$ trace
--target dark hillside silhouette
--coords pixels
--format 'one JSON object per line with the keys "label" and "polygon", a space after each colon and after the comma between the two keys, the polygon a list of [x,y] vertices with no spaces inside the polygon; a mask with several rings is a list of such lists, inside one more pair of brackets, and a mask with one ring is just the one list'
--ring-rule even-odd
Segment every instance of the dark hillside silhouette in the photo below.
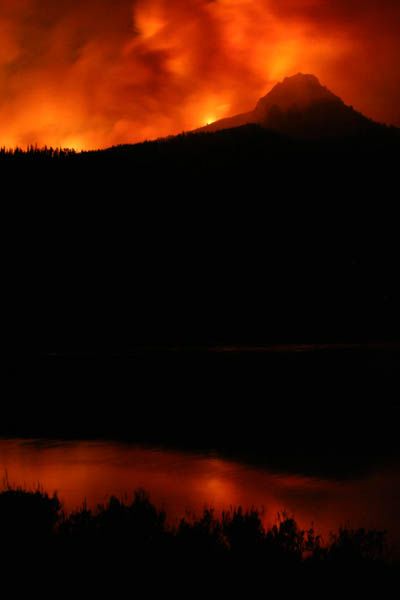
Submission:
{"label": "dark hillside silhouette", "polygon": [[367,134],[330,140],[297,140],[255,125],[213,133],[181,135],[175,138],[83,154],[50,150],[0,155],[0,165],[7,225],[4,286],[8,308],[7,343],[17,353],[29,350],[129,348],[138,344],[155,345],[321,341],[384,341],[400,339],[398,268],[397,199],[396,194],[400,140],[397,130],[381,129]]}
{"label": "dark hillside silhouette", "polygon": [[[298,448],[299,435],[312,454],[349,454],[346,449],[380,449],[394,443],[397,421],[383,407],[377,418],[360,406],[392,406],[399,380],[396,352],[377,356],[363,353],[320,354],[313,360],[292,354],[263,360],[261,356],[218,361],[206,356],[186,358],[161,355],[129,360],[135,348],[317,342],[330,343],[386,343],[400,340],[400,303],[397,198],[400,139],[398,130],[379,126],[332,138],[300,139],[254,124],[213,133],[183,134],[173,138],[82,154],[51,149],[0,154],[0,168],[5,229],[2,283],[4,303],[4,382],[3,432],[103,433],[118,436],[144,431],[158,441],[204,444],[219,442],[229,451],[252,444],[256,457],[268,441],[280,438],[282,447]],[[270,409],[288,433],[283,445],[279,427],[268,428]],[[74,362],[75,353],[88,353],[90,359]],[[188,418],[188,404],[196,407],[196,419]],[[328,426],[320,411],[331,406]],[[331,104],[350,114],[335,98]],[[57,353],[73,357],[57,362]]]}

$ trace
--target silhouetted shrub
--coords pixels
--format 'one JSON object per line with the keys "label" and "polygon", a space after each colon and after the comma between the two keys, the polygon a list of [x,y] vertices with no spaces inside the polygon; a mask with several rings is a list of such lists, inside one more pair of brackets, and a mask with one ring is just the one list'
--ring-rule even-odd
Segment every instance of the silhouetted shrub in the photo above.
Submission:
{"label": "silhouetted shrub", "polygon": [[39,489],[31,492],[16,488],[8,488],[0,494],[0,538],[8,543],[29,544],[47,540],[54,534],[55,528],[61,517],[61,504],[56,495],[50,497],[44,492]]}
{"label": "silhouetted shrub", "polygon": [[386,531],[366,530],[363,528],[353,530],[341,528],[337,534],[332,534],[331,538],[331,542],[328,548],[328,559],[332,561],[347,564],[353,564],[365,562],[382,562],[387,554]]}
{"label": "silhouetted shrub", "polygon": [[81,510],[65,515],[56,496],[50,497],[40,490],[32,492],[8,488],[0,494],[0,533],[3,547],[14,550],[8,557],[21,563],[23,557],[28,559],[23,563],[49,569],[59,578],[68,572],[95,579],[100,587],[103,579],[110,576],[123,580],[134,577],[161,584],[166,578],[185,585],[186,580],[198,581],[213,574],[232,583],[239,577],[247,576],[260,586],[264,574],[284,574],[289,568],[296,572],[313,573],[318,576],[327,572],[343,572],[353,568],[369,570],[371,563],[380,567],[392,568],[386,549],[386,533],[378,531],[342,529],[332,536],[328,544],[324,545],[312,529],[303,531],[293,518],[285,514],[279,515],[277,524],[265,530],[260,512],[254,509],[246,511],[239,507],[218,515],[211,509],[206,509],[200,517],[184,518],[175,526],[168,524],[165,512],[157,510],[143,490],[135,492],[132,502],[124,502],[112,496],[106,504],[92,511],[84,505]]}
{"label": "silhouetted shrub", "polygon": [[222,516],[222,530],[227,542],[229,549],[233,552],[242,554],[251,552],[258,551],[265,539],[265,531],[261,519],[260,513],[253,509],[246,512],[240,507],[229,512],[224,512]]}

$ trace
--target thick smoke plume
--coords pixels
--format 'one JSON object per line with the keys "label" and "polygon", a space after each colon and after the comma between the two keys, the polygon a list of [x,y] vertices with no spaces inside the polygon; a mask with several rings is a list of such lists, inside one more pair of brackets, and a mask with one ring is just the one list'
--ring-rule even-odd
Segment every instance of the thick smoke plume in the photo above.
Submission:
{"label": "thick smoke plume", "polygon": [[158,137],[197,127],[228,115],[247,110],[279,80],[298,71],[312,72],[346,101],[375,119],[400,125],[400,70],[398,64],[400,53],[400,3],[396,0],[9,0],[0,0],[0,146],[39,144],[94,148]]}

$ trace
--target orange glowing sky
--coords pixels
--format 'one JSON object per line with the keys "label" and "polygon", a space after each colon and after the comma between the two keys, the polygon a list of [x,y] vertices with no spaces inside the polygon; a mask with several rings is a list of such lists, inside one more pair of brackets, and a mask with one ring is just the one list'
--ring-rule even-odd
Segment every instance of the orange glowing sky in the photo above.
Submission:
{"label": "orange glowing sky", "polygon": [[377,120],[400,125],[400,2],[396,0],[56,0],[0,0],[0,146],[35,144],[84,148],[97,148],[178,133],[251,108],[279,80],[298,71],[313,73],[348,103]]}

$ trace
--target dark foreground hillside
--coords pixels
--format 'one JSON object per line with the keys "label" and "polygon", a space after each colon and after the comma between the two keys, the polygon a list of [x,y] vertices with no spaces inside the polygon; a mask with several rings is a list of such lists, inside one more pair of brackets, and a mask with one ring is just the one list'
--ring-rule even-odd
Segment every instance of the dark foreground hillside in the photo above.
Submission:
{"label": "dark foreground hillside", "polygon": [[[1,430],[2,434],[126,437],[151,443],[179,444],[259,454],[299,454],[299,448],[314,457],[330,455],[337,457],[376,455],[398,446],[398,352],[389,345],[400,340],[399,252],[397,206],[399,143],[397,130],[380,128],[362,136],[308,141],[294,140],[254,125],[210,134],[192,135],[79,155],[36,151],[0,156],[5,214],[5,257],[2,278],[4,313],[3,407]],[[314,343],[388,344],[389,351],[226,355],[164,352],[165,348]],[[135,355],[136,348],[161,347],[160,352]]]}
{"label": "dark foreground hillside", "polygon": [[386,541],[386,532],[344,529],[332,534],[329,540],[322,540],[313,529],[302,530],[291,516],[281,514],[273,528],[265,529],[259,513],[252,509],[235,508],[219,516],[209,508],[199,517],[187,517],[176,523],[168,523],[167,515],[152,505],[145,493],[140,491],[135,494],[133,502],[122,502],[114,497],[94,512],[85,508],[68,515],[64,514],[59,500],[40,491],[30,492],[6,487],[0,495],[0,526],[2,549],[6,551],[1,566],[3,578],[12,576],[11,568],[17,567],[20,580],[17,585],[19,590],[42,581],[40,590],[42,594],[54,589],[53,585],[62,585],[65,592],[79,589],[83,593],[111,592],[116,595],[122,589],[140,593],[141,586],[147,595],[160,594],[191,595],[199,592],[215,598],[222,590],[229,594],[245,587],[247,597],[272,594],[289,595],[305,585],[310,587],[309,595],[317,595],[317,590],[329,581],[331,591],[336,586],[349,591],[355,586],[359,591],[373,585],[382,591],[397,582],[398,565]]}
{"label": "dark foreground hillside", "polygon": [[5,269],[3,274],[9,343],[15,351],[96,348],[119,349],[138,344],[162,344],[265,343],[271,341],[386,341],[400,338],[398,281],[397,182],[400,143],[397,130],[381,128],[366,135],[313,141],[294,140],[255,125],[210,134],[184,135],[166,140],[77,155],[50,151],[0,156],[5,216]]}

